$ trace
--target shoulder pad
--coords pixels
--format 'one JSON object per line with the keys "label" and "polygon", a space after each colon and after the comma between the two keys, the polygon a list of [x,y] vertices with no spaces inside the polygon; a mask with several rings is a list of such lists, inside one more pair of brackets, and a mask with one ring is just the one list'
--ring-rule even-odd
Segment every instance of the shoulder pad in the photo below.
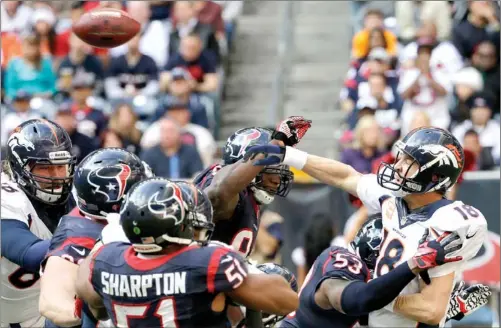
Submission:
{"label": "shoulder pad", "polygon": [[[30,201],[24,192],[20,189],[16,183],[11,180],[2,181],[1,186],[1,193],[0,198],[2,215],[1,216],[2,219],[13,219],[18,220],[24,222],[29,225],[28,219],[28,215],[32,206]],[[6,175],[2,174],[2,178]]]}

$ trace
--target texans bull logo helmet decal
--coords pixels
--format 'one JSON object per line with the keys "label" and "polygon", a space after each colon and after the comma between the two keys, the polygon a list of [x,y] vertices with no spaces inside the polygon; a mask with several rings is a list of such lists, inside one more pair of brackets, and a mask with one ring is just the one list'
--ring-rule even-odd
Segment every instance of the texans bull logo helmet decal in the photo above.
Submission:
{"label": "texans bull logo helmet decal", "polygon": [[106,196],[106,202],[118,202],[124,195],[128,180],[131,174],[131,169],[128,165],[122,164],[117,164],[119,165],[105,167],[97,169],[90,173],[87,177],[88,183],[96,189],[92,190],[94,194],[100,194]]}
{"label": "texans bull logo helmet decal", "polygon": [[[233,149],[230,144],[231,150],[231,157],[237,158],[245,154],[247,148],[251,141],[258,139],[261,135],[261,132],[258,130],[247,130],[237,135],[233,143],[239,145],[240,145],[240,149]],[[235,152],[237,150],[239,151],[236,155]]]}

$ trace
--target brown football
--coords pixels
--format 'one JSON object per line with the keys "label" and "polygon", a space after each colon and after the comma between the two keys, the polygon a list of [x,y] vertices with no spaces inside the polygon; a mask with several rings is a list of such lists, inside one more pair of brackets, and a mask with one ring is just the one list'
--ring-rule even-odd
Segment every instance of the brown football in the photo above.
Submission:
{"label": "brown football", "polygon": [[125,12],[121,10],[110,8],[98,8],[82,15],[80,19],[72,27],[74,33],[83,41],[95,47],[104,48],[111,48],[119,46],[131,40],[140,30],[140,24]]}

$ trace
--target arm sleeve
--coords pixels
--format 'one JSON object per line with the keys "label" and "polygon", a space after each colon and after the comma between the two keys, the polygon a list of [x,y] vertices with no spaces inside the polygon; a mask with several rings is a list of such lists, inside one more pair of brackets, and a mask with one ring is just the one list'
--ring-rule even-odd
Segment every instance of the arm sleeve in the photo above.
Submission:
{"label": "arm sleeve", "polygon": [[367,208],[369,216],[370,215],[382,212],[381,211],[381,205],[383,201],[391,196],[390,191],[382,187],[378,184],[376,174],[368,174],[361,177],[358,183],[357,188],[357,193],[358,197],[363,203]]}
{"label": "arm sleeve", "polygon": [[210,293],[229,292],[239,287],[247,277],[248,271],[247,265],[241,256],[235,252],[229,249],[221,247],[214,250],[209,261],[207,276],[207,288]]}
{"label": "arm sleeve", "polygon": [[376,279],[372,280],[368,283],[360,281],[355,281],[346,286],[342,292],[341,297],[341,306],[343,310],[347,315],[354,316],[363,315],[378,309],[382,308],[396,298],[403,288],[413,280],[415,277],[406,262],[385,275]]}
{"label": "arm sleeve", "polygon": [[1,255],[16,264],[32,272],[38,273],[41,262],[42,262],[49,248],[50,240],[42,240],[37,237],[31,232],[26,224],[18,220],[8,219],[2,219],[0,223],[1,235]]}

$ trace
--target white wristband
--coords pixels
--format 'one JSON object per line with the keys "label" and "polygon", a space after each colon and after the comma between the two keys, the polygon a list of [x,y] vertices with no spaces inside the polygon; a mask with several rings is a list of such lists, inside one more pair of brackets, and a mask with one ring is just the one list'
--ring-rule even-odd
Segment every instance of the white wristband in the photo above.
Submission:
{"label": "white wristband", "polygon": [[289,146],[286,146],[285,156],[284,157],[283,164],[285,164],[293,167],[300,170],[304,167],[307,161],[308,153],[305,152],[294,148]]}

